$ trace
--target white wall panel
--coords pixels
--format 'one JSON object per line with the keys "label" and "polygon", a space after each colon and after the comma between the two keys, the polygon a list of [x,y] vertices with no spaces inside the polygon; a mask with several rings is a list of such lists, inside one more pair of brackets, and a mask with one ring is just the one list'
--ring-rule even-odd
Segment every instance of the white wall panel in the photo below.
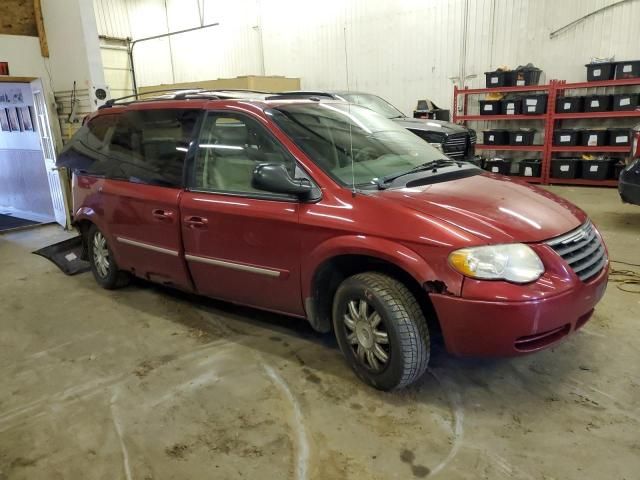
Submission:
{"label": "white wall panel", "polygon": [[[409,114],[418,99],[427,97],[444,107],[451,107],[453,79],[463,74],[477,76],[467,81],[468,86],[484,86],[484,72],[502,65],[514,66],[531,62],[545,71],[546,80],[557,77],[576,82],[585,78],[585,65],[591,58],[615,55],[620,59],[638,58],[638,33],[637,20],[640,16],[640,1],[631,0],[590,17],[552,39],[551,32],[597,9],[613,4],[616,0],[403,0],[326,0],[319,5],[299,0],[236,0],[232,2],[211,0],[165,0],[153,0],[94,0],[100,34],[136,38],[198,26],[202,12],[204,23],[220,22],[220,27],[173,37],[171,41],[161,40],[136,47],[136,64],[140,85],[177,81],[187,81],[261,73],[263,54],[266,74],[301,77],[303,89],[355,89],[379,93]],[[467,49],[463,64],[462,51],[465,37]],[[345,48],[348,61],[349,86],[347,80]],[[258,26],[262,26],[262,51]]]}

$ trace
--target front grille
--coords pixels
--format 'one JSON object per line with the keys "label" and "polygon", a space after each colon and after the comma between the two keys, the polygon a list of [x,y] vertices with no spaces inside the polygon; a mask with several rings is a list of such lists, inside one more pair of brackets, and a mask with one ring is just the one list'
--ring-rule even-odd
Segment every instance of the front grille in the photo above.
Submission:
{"label": "front grille", "polygon": [[552,248],[566,261],[576,274],[583,281],[587,281],[599,273],[604,267],[607,261],[604,245],[599,237],[590,221],[587,222],[575,230],[547,242],[547,244]]}
{"label": "front grille", "polygon": [[449,135],[446,140],[443,144],[443,150],[446,155],[452,158],[463,158],[467,156],[467,152],[469,145],[470,139],[468,134],[464,132],[460,133],[456,133]]}

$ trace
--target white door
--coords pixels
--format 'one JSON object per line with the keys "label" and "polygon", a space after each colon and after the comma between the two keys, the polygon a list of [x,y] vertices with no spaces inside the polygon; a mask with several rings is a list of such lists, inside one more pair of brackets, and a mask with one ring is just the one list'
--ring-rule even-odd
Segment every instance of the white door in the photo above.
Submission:
{"label": "white door", "polygon": [[43,94],[41,90],[33,90],[34,104],[37,120],[37,125],[44,157],[45,166],[47,174],[56,222],[66,228],[67,224],[67,210],[65,206],[63,190],[59,175],[55,165],[56,161],[54,145],[52,137],[48,115]]}

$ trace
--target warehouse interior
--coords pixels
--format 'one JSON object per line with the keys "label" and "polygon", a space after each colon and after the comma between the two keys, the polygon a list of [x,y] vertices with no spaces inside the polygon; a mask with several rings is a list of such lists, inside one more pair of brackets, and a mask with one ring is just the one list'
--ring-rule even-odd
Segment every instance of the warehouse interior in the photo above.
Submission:
{"label": "warehouse interior", "polygon": [[640,470],[640,145],[640,0],[330,0],[320,5],[288,0],[4,0],[0,29],[0,360],[5,373],[0,391],[0,479],[204,478],[229,479],[634,479]]}

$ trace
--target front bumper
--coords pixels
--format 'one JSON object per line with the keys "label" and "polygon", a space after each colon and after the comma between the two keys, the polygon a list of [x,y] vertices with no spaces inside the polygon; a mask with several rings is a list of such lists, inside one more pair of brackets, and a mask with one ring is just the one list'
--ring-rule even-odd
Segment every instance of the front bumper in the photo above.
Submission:
{"label": "front bumper", "polygon": [[432,294],[431,298],[440,322],[447,349],[450,353],[467,356],[513,356],[541,350],[557,343],[584,325],[592,315],[595,306],[603,296],[607,285],[608,265],[597,276],[585,283],[577,281],[575,286],[557,295],[530,301],[493,301],[473,300],[442,294]]}

